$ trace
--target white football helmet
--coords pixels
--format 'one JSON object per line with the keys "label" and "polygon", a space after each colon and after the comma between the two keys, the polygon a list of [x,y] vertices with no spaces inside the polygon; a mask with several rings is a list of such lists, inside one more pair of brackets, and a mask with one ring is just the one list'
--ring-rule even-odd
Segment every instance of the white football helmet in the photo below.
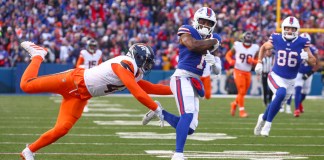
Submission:
{"label": "white football helmet", "polygon": [[[212,9],[207,7],[202,7],[196,11],[194,15],[194,19],[192,23],[192,26],[197,30],[200,35],[204,38],[209,35],[213,33],[215,27],[217,22],[216,17],[216,15]],[[207,26],[199,24],[199,19],[205,19],[213,22],[214,23],[212,27]]]}
{"label": "white football helmet", "polygon": [[308,33],[304,32],[306,33],[301,33],[300,36],[304,38],[306,38],[310,41],[311,41],[311,37]]}
{"label": "white football helmet", "polygon": [[96,49],[97,51],[98,44],[96,40],[91,38],[91,40],[90,38],[87,42],[86,48],[89,52],[94,53],[95,53]]}
{"label": "white football helmet", "polygon": [[[300,25],[298,19],[292,16],[288,16],[290,17],[285,18],[282,23],[281,27],[282,31],[282,34],[285,38],[290,40],[295,38],[298,37],[299,32],[300,28]],[[292,27],[298,29],[290,35],[287,33],[289,32],[284,30],[285,27]]]}

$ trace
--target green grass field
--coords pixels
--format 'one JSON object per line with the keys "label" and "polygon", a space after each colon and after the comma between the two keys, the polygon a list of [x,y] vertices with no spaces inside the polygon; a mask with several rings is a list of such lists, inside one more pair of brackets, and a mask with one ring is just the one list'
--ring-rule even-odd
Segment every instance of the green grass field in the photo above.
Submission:
{"label": "green grass field", "polygon": [[[258,137],[253,135],[253,130],[258,116],[264,109],[261,98],[246,99],[246,107],[249,117],[244,119],[230,116],[229,111],[229,104],[234,98],[213,98],[209,100],[201,100],[200,107],[199,125],[194,135],[188,138],[185,150],[185,156],[191,159],[271,159],[275,160],[284,159],[308,159],[317,160],[324,159],[324,100],[305,100],[305,112],[298,118],[280,112],[275,119],[269,137]],[[64,137],[60,139],[55,143],[38,151],[35,158],[39,160],[113,160],[118,159],[129,160],[170,159],[172,152],[175,148],[175,130],[169,126],[162,128],[158,126],[156,121],[146,126],[141,126],[142,116],[147,112],[147,108],[143,106],[132,97],[107,96],[109,97],[93,98],[89,105],[90,112],[84,114],[71,131]],[[31,143],[54,125],[59,108],[60,97],[54,96],[8,96],[0,95],[0,160],[14,160],[19,159],[19,154],[27,143]],[[164,108],[172,113],[177,113],[174,99],[165,97],[159,98],[153,97],[161,102]]]}

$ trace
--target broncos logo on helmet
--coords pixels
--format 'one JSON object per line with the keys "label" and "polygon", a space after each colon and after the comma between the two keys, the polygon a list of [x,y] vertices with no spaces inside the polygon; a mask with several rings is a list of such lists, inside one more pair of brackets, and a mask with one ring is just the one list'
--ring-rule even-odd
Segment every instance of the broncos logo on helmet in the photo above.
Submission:
{"label": "broncos logo on helmet", "polygon": [[134,43],[130,48],[127,54],[125,55],[129,56],[134,59],[138,67],[139,68],[140,68],[143,73],[148,73],[153,68],[154,62],[154,58],[155,56],[153,51],[151,47],[145,44],[141,43]]}
{"label": "broncos logo on helmet", "polygon": [[244,32],[241,37],[241,40],[245,46],[251,46],[253,42],[254,38],[252,32],[246,31],[248,32]]}

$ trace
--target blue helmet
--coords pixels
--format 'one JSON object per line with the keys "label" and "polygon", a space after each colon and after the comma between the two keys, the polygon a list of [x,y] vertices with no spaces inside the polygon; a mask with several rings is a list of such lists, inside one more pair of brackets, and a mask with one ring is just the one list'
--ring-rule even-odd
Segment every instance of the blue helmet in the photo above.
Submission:
{"label": "blue helmet", "polygon": [[153,51],[151,47],[145,44],[141,43],[135,43],[130,47],[128,53],[125,55],[129,56],[134,59],[138,67],[139,68],[141,69],[143,73],[148,72],[153,68],[154,64],[154,58],[155,56]]}

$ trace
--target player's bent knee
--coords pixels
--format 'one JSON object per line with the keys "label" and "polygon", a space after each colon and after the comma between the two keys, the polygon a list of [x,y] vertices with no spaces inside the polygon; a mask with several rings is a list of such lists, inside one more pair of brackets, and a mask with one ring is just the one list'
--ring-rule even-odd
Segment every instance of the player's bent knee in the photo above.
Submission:
{"label": "player's bent knee", "polygon": [[277,90],[276,94],[276,98],[277,97],[281,99],[284,99],[286,95],[286,88],[281,87]]}
{"label": "player's bent knee", "polygon": [[192,135],[193,134],[195,130],[194,130],[191,128],[189,128],[188,135]]}

